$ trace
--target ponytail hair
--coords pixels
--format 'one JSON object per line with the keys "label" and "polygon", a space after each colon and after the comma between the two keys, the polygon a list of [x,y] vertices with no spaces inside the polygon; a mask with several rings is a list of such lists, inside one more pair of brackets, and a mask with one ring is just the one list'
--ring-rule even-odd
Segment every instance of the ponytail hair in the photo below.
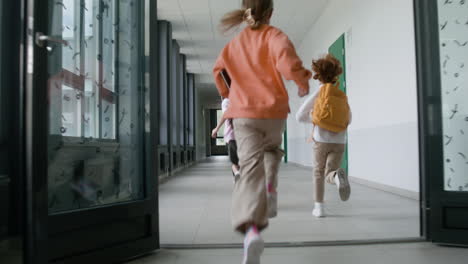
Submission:
{"label": "ponytail hair", "polygon": [[225,14],[221,20],[221,31],[224,33],[229,31],[241,25],[244,21],[245,13],[246,11],[242,9],[238,9]]}
{"label": "ponytail hair", "polygon": [[252,29],[256,30],[262,25],[268,22],[272,14],[273,10],[273,0],[242,0],[242,9],[235,10],[230,12],[222,17],[220,27],[222,32],[225,33],[231,30],[240,26],[244,21]]}

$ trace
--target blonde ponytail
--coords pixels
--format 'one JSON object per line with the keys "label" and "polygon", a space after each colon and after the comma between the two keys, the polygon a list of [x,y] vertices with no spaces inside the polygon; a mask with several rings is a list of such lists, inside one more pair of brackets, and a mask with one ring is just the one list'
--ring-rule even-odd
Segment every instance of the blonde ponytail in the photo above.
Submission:
{"label": "blonde ponytail", "polygon": [[224,15],[222,19],[221,20],[221,30],[224,34],[225,33],[241,25],[244,21],[245,14],[245,10],[241,9],[237,10],[235,10]]}
{"label": "blonde ponytail", "polygon": [[254,30],[260,28],[261,25],[267,23],[273,11],[273,0],[243,0],[242,3],[243,8],[227,13],[221,20],[220,28],[223,33],[225,33],[235,28],[240,26],[244,22],[246,22],[248,26]]}

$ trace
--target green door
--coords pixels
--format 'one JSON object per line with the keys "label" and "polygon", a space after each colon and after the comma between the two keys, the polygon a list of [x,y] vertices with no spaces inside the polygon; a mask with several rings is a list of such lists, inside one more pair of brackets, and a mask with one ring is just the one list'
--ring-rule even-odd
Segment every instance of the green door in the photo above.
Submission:
{"label": "green door", "polygon": [[[341,63],[343,68],[343,73],[340,77],[339,79],[340,85],[340,89],[346,93],[346,69],[345,48],[345,34],[343,34],[329,47],[329,51],[328,52],[338,59]],[[348,146],[346,146],[344,157],[342,163],[342,167],[348,174]]]}

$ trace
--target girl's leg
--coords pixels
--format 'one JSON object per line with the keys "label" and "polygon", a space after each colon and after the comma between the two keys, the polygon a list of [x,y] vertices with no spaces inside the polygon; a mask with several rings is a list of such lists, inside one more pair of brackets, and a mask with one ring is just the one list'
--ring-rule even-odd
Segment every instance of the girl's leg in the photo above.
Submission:
{"label": "girl's leg", "polygon": [[264,246],[264,242],[260,235],[258,228],[254,225],[251,225],[251,226],[247,228],[247,232],[244,239],[244,258],[242,263],[245,264],[256,263],[260,263],[260,259],[262,252],[263,254]]}
{"label": "girl's leg", "polygon": [[324,203],[325,181],[325,171],[328,153],[328,144],[326,143],[315,142],[314,147],[314,172],[315,202],[318,203]]}
{"label": "girl's leg", "polygon": [[325,185],[325,168],[326,164],[327,156],[329,152],[329,144],[316,142],[314,146],[314,153],[315,157],[314,162],[315,198],[315,202],[314,209],[312,212],[313,215],[317,217],[325,217],[324,199]]}
{"label": "girl's leg", "polygon": [[241,175],[234,188],[232,202],[232,224],[236,230],[245,234],[244,245],[244,258],[243,263],[260,263],[260,257],[264,248],[264,243],[258,232],[267,227],[268,223],[267,210],[267,202],[265,180],[264,153],[264,133],[261,128],[261,121],[250,119],[235,119],[234,124],[238,147],[238,152],[241,169]]}
{"label": "girl's leg", "polygon": [[344,148],[345,146],[341,144],[332,144],[332,149],[331,147],[330,152],[327,157],[326,164],[325,172],[326,178],[327,183],[334,184],[335,184],[335,179],[336,173],[341,167],[342,160],[344,153]]}
{"label": "girl's leg", "polygon": [[277,192],[278,180],[278,174],[281,161],[284,155],[284,151],[280,148],[282,140],[285,124],[285,120],[269,120],[268,124],[264,127],[268,132],[265,137],[265,155],[264,159],[265,167],[267,189],[268,207],[268,216],[272,218],[277,216],[277,212],[278,196]]}
{"label": "girl's leg", "polygon": [[238,150],[239,162],[241,175],[234,188],[232,199],[232,212],[231,214],[233,227],[238,231],[245,234],[248,230],[249,226],[256,226],[260,231],[268,225],[266,189],[265,182],[264,151],[264,136],[259,121],[251,119],[234,119],[234,126]]}
{"label": "girl's leg", "polygon": [[345,201],[349,199],[350,193],[350,185],[347,176],[345,172],[341,167],[341,165],[345,149],[345,144],[333,144],[330,153],[327,158],[325,174],[327,179],[327,182],[333,184],[337,184],[341,200]]}
{"label": "girl's leg", "polygon": [[237,143],[235,140],[231,140],[228,144],[228,152],[232,165],[232,170],[235,182],[237,181],[240,175],[240,171],[239,160],[237,152]]}

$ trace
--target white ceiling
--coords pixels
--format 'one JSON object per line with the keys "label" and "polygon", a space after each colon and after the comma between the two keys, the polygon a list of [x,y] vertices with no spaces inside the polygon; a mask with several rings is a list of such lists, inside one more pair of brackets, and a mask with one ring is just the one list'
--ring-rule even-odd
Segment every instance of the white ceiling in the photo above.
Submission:
{"label": "white ceiling", "polygon": [[[197,75],[198,87],[208,86],[212,86],[213,80],[211,76],[212,67],[220,51],[233,35],[223,36],[218,29],[219,21],[224,14],[240,7],[240,0],[158,0],[158,19],[172,21],[173,31],[173,38],[177,40],[181,47],[181,52],[187,55],[187,65],[188,71]],[[327,4],[328,0],[276,0],[273,19],[271,24],[283,30],[290,38],[296,46],[300,44],[308,31],[323,11]]]}

